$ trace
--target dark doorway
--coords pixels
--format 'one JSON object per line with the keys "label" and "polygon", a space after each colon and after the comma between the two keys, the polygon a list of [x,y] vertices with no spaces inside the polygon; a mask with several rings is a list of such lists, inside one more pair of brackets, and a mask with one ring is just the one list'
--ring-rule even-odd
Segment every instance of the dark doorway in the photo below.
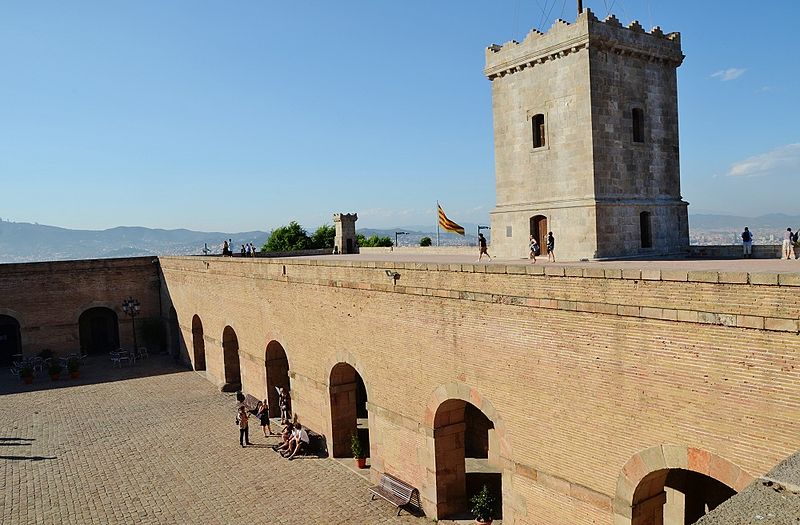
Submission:
{"label": "dark doorway", "polygon": [[355,432],[359,438],[366,456],[369,457],[369,434],[366,387],[359,373],[350,365],[346,363],[339,363],[331,370],[330,381],[330,397],[331,407],[332,451],[333,457],[352,457],[351,446],[351,435]]}
{"label": "dark doorway", "polygon": [[199,371],[206,370],[206,362],[204,338],[202,322],[198,315],[194,315],[192,321],[192,341],[193,349],[194,369]]}
{"label": "dark doorway", "polygon": [[180,356],[180,344],[181,339],[180,328],[177,313],[174,307],[170,307],[169,321],[170,353],[173,356]]}
{"label": "dark doorway", "polygon": [[536,215],[530,219],[530,233],[537,241],[541,250],[541,255],[548,255],[547,245],[548,225],[547,217],[542,215]]}
{"label": "dark doorway", "polygon": [[239,355],[239,350],[238,339],[235,332],[232,327],[226,326],[223,332],[223,348],[224,370],[224,384],[221,391],[228,392],[238,391],[242,389]]}
{"label": "dark doorway", "polygon": [[496,500],[495,519],[501,519],[502,499],[502,474],[500,470],[489,463],[490,449],[489,432],[494,429],[494,423],[480,410],[471,404],[459,399],[451,399],[442,403],[437,410],[434,420],[435,464],[436,474],[437,518],[464,519],[470,517],[469,501],[485,484]]}
{"label": "dark doorway", "polygon": [[650,212],[645,211],[640,213],[640,232],[641,248],[652,248],[652,231],[651,216]]}
{"label": "dark doorway", "polygon": [[79,334],[81,349],[83,353],[90,354],[100,354],[107,353],[120,347],[119,338],[119,327],[117,314],[111,309],[104,307],[95,307],[87,310],[80,315],[79,322]]}
{"label": "dark doorway", "polygon": [[0,366],[10,366],[15,359],[19,360],[22,352],[20,328],[19,322],[13,317],[5,315],[0,315]]}
{"label": "dark doorway", "polygon": [[290,394],[289,365],[287,356],[282,346],[276,341],[271,341],[267,346],[265,353],[266,397],[268,401],[270,418],[275,418],[280,417],[279,397],[277,388],[281,388]]}
{"label": "dark doorway", "polygon": [[680,525],[690,525],[737,493],[734,489],[713,478],[697,472],[680,469],[665,469],[651,473],[642,479],[634,494],[631,525],[646,525],[668,523]]}

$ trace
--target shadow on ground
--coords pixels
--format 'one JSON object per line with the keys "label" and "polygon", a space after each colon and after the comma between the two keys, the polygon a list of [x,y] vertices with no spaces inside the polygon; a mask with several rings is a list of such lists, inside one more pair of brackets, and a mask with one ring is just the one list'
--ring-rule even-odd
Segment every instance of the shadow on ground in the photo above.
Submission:
{"label": "shadow on ground", "polygon": [[80,369],[80,376],[75,379],[70,378],[68,374],[62,373],[57,381],[52,381],[46,371],[38,372],[31,384],[25,384],[21,379],[6,372],[0,375],[0,396],[11,394],[71,387],[127,380],[131,379],[184,372],[189,369],[185,364],[175,361],[173,357],[165,354],[155,354],[146,359],[139,360],[134,364],[117,367],[113,365],[108,356],[90,356],[85,358]]}

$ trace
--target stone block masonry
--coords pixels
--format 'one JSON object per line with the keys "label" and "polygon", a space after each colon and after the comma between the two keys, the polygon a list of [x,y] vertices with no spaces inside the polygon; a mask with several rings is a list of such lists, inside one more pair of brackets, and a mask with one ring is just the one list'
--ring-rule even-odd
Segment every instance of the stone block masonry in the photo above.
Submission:
{"label": "stone block masonry", "polygon": [[514,258],[527,255],[529,234],[536,236],[541,245],[548,230],[555,232],[557,253],[561,260],[573,260],[683,253],[688,249],[687,203],[681,199],[680,185],[676,69],[683,60],[679,33],[664,34],[658,27],[646,33],[636,21],[624,28],[614,16],[600,22],[587,8],[572,25],[558,20],[547,33],[531,31],[521,43],[513,41],[487,48],[485,74],[492,83],[495,146],[497,203],[492,215],[492,250],[502,257]]}

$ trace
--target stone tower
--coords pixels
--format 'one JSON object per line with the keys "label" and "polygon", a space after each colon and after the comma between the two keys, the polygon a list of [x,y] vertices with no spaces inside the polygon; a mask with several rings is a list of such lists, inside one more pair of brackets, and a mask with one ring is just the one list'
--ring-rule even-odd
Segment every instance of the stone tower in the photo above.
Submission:
{"label": "stone tower", "polygon": [[685,253],[688,248],[688,203],[682,200],[680,188],[676,70],[683,60],[679,33],[664,34],[657,26],[647,33],[637,21],[624,28],[613,15],[600,22],[587,8],[572,25],[559,19],[545,35],[533,29],[521,44],[515,41],[487,48],[485,73],[492,85],[496,167],[496,207],[492,213],[492,253],[502,257],[526,257],[529,237],[532,233],[542,242],[549,230],[556,238],[555,252],[560,260],[653,256]]}
{"label": "stone tower", "polygon": [[335,228],[335,238],[334,242],[335,248],[335,253],[346,254],[350,254],[357,253],[356,234],[355,222],[358,218],[356,213],[349,214],[337,213],[333,215]]}

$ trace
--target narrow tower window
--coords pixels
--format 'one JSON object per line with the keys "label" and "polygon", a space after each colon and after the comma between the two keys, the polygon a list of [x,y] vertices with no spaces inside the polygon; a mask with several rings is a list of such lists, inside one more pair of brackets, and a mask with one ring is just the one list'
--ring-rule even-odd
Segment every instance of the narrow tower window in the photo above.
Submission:
{"label": "narrow tower window", "polygon": [[633,141],[639,143],[644,143],[644,111],[640,108],[632,108],[632,119]]}
{"label": "narrow tower window", "polygon": [[652,237],[651,220],[651,216],[650,212],[640,212],[640,228],[641,248],[652,248]]}
{"label": "narrow tower window", "polygon": [[533,145],[534,148],[539,148],[544,147],[546,143],[545,134],[545,118],[543,114],[535,114],[532,119]]}

